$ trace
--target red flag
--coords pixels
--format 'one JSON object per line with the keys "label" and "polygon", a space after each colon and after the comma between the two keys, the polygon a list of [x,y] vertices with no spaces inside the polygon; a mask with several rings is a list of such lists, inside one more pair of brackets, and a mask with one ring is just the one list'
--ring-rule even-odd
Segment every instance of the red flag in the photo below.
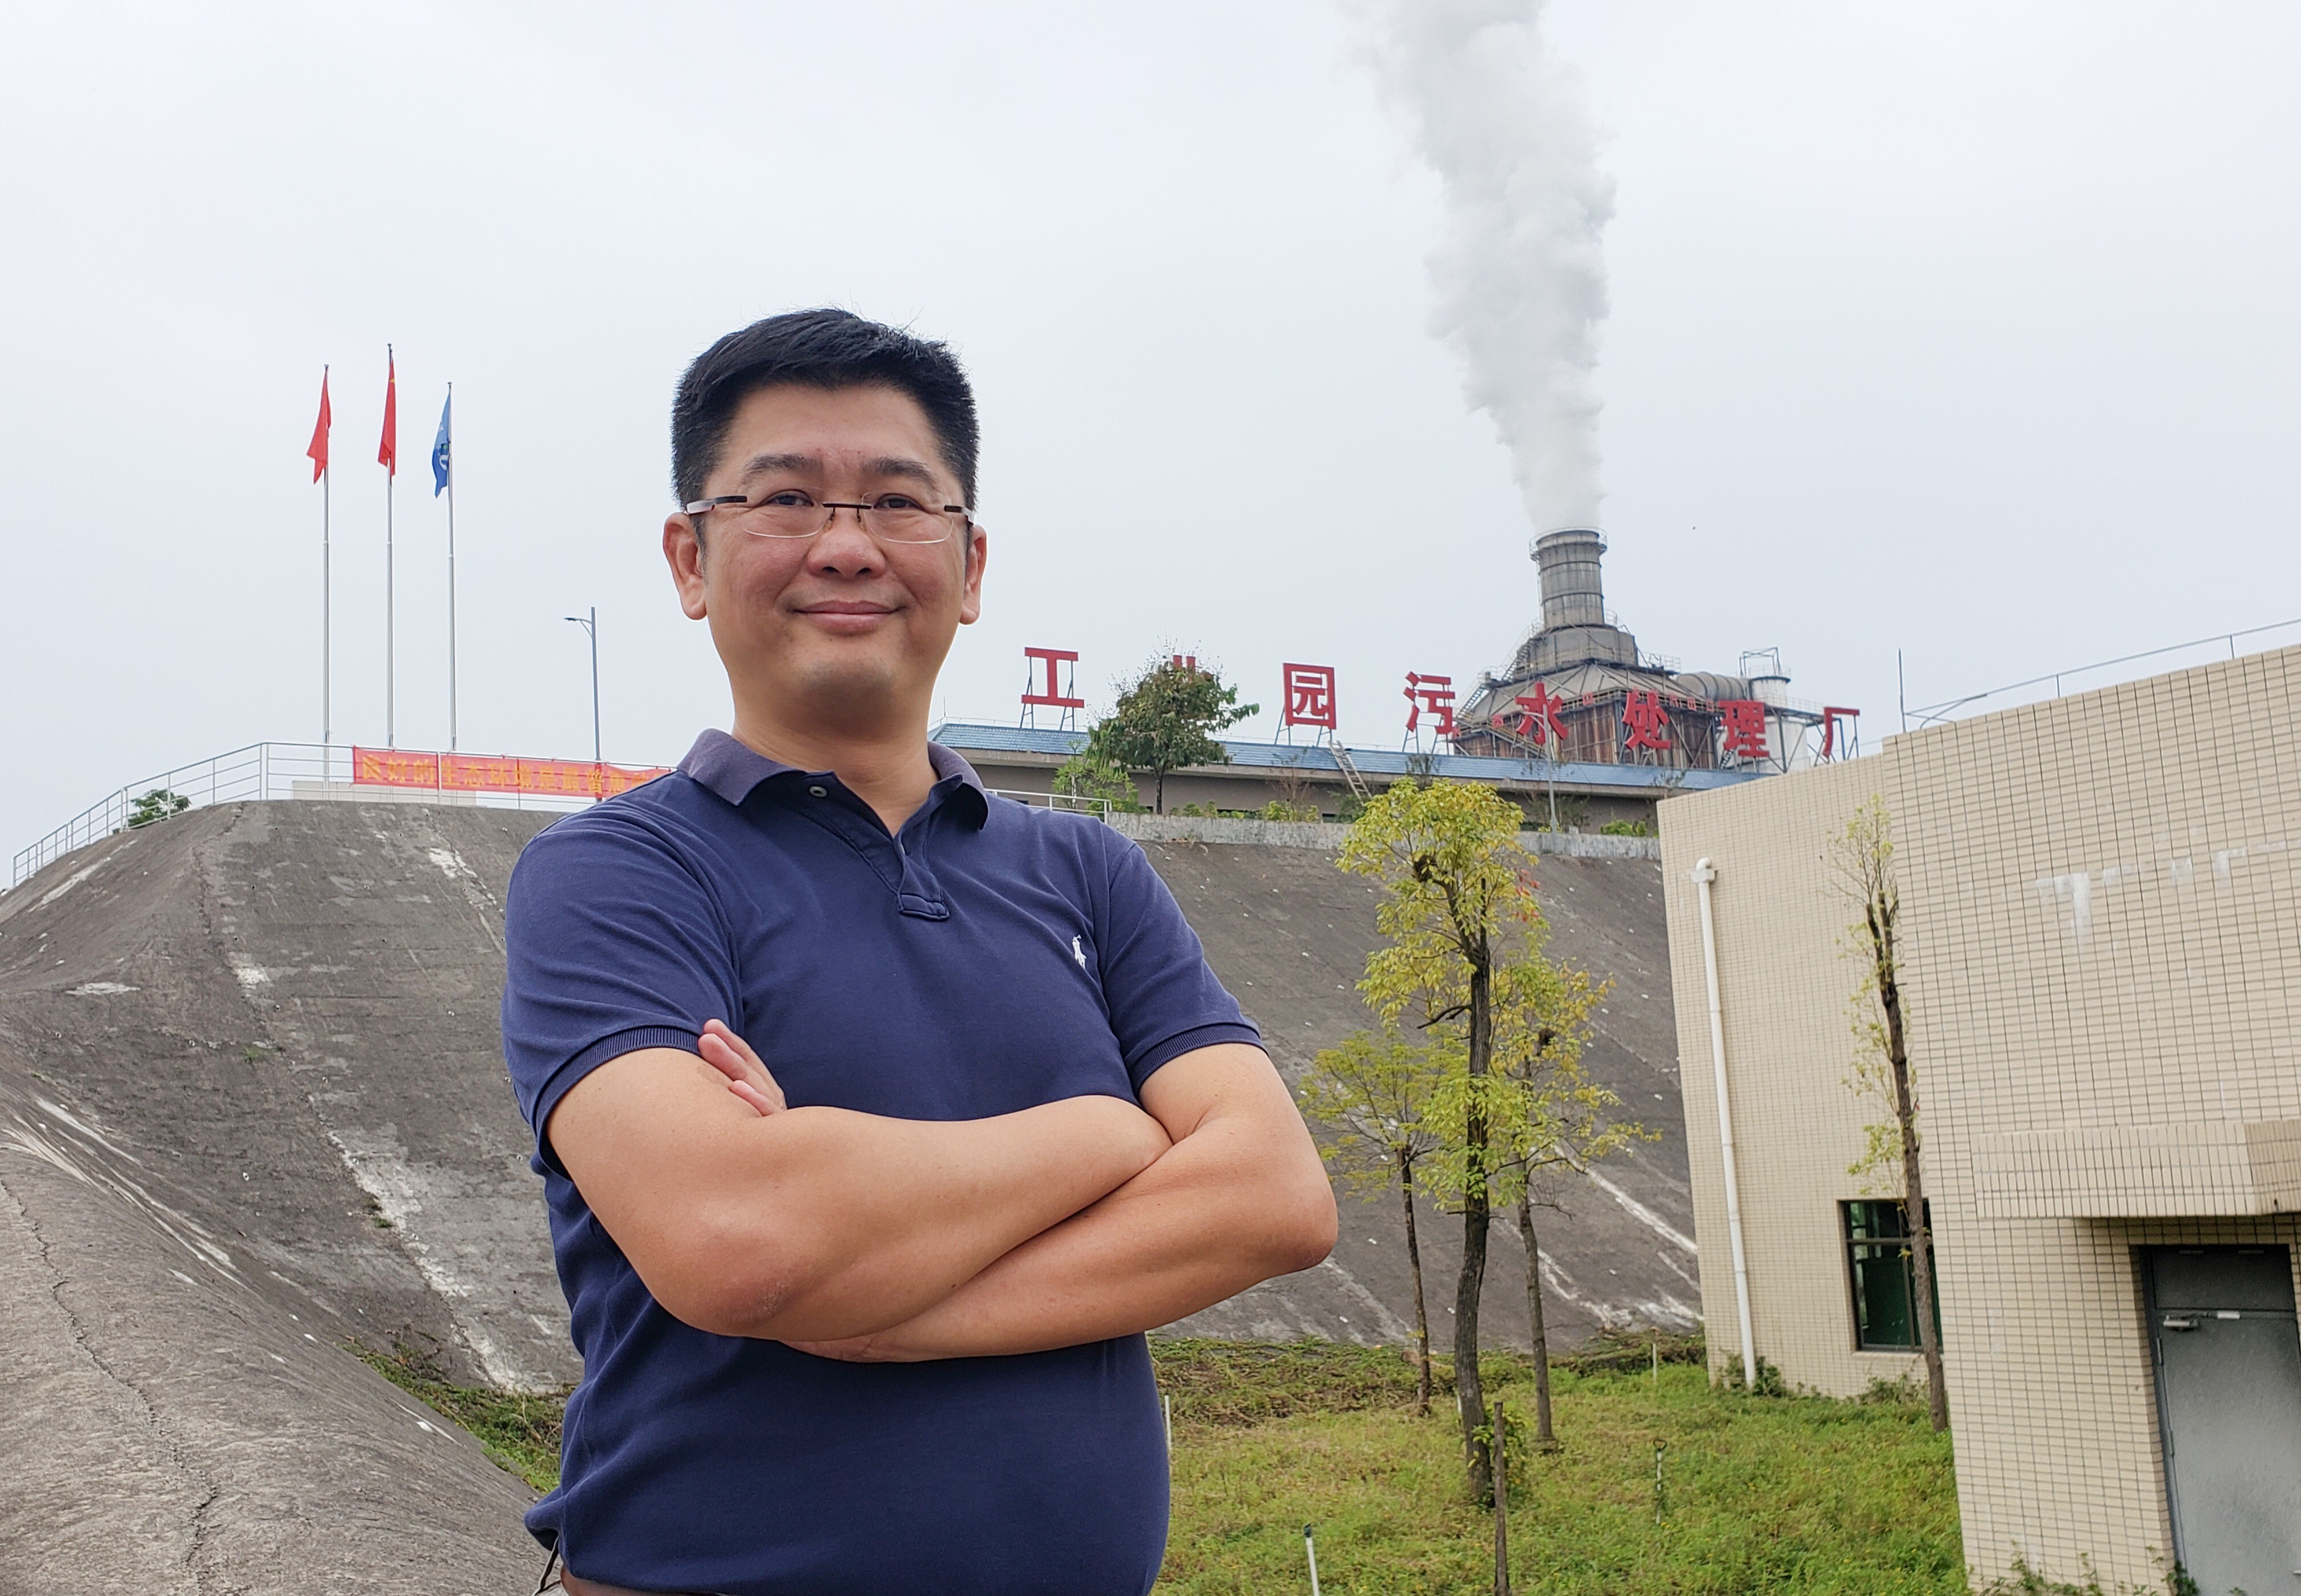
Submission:
{"label": "red flag", "polygon": [[327,367],[323,366],[322,388],[318,414],[312,439],[306,452],[314,463],[314,481],[317,483],[327,468],[329,458],[329,435],[331,423],[331,414],[328,392]]}
{"label": "red flag", "polygon": [[388,378],[381,439],[377,461],[386,465],[389,475],[396,477],[396,361],[388,345]]}

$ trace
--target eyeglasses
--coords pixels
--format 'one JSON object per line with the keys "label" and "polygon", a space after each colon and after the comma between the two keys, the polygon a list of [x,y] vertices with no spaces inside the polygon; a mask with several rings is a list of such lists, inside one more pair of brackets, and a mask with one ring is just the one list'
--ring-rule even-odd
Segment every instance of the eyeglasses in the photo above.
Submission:
{"label": "eyeglasses", "polygon": [[950,540],[953,531],[950,515],[967,516],[967,506],[953,505],[934,507],[903,493],[882,493],[868,502],[816,501],[803,489],[782,489],[756,498],[741,495],[721,496],[686,503],[682,509],[692,517],[715,510],[728,511],[735,526],[752,536],[796,540],[810,539],[828,530],[840,509],[854,510],[864,531],[880,543],[931,544]]}

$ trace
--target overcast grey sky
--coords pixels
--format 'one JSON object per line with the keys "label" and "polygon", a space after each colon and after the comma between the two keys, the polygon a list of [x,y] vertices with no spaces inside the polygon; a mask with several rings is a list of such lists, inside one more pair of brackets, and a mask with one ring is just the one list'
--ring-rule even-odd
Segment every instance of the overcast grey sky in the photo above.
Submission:
{"label": "overcast grey sky", "polygon": [[[1330,0],[1122,6],[753,4],[651,6],[17,4],[0,68],[0,842],[11,852],[121,781],[248,741],[316,739],[320,501],[304,458],[323,361],[334,364],[337,736],[382,739],[383,472],[374,464],[388,339],[400,360],[399,743],[445,744],[444,522],[424,462],[446,381],[456,382],[464,748],[584,757],[591,731],[583,636],[561,616],[598,606],[608,757],[669,763],[728,706],[706,638],[679,616],[659,555],[668,394],[684,362],[717,334],[774,310],[833,302],[953,341],[977,378],[986,431],[980,513],[993,539],[984,622],[962,637],[942,682],[950,717],[1012,720],[1028,644],[1079,648],[1089,699],[1168,641],[1219,663],[1273,718],[1282,660],[1336,664],[1347,738],[1395,747],[1402,674],[1499,666],[1538,608],[1526,514],[1490,421],[1466,410],[1457,358],[1427,331],[1441,202]],[[1871,741],[1893,729],[1897,648],[1916,703],[2150,645],[2299,615],[2301,11],[2283,4],[1553,2],[1544,22],[1553,53],[1582,71],[1616,193],[1599,363],[1610,602],[1649,649],[1729,672],[1745,648],[1780,646],[1800,697],[1862,706]]]}

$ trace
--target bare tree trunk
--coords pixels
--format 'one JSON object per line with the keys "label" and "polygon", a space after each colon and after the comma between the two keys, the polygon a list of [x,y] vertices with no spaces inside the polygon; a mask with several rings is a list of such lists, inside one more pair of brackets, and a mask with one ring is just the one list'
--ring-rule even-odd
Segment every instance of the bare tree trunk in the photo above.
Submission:
{"label": "bare tree trunk", "polygon": [[1535,1387],[1536,1419],[1536,1443],[1545,1449],[1555,1444],[1552,1423],[1550,1370],[1540,1273],[1541,1252],[1532,1220],[1530,1197],[1522,1187],[1518,1197],[1517,1217],[1526,1257],[1527,1286]]}
{"label": "bare tree trunk", "polygon": [[1406,1242],[1413,1286],[1417,1340],[1418,1390],[1415,1411],[1417,1416],[1427,1416],[1432,1391],[1431,1349],[1413,1197],[1411,1158],[1407,1149],[1396,1149],[1399,1185],[1404,1214]]}
{"label": "bare tree trunk", "polygon": [[1948,1427],[1945,1384],[1934,1300],[1930,1227],[1926,1213],[1915,1100],[1904,1037],[1904,1025],[1898,989],[1895,942],[1895,905],[1872,903],[1870,918],[1873,946],[1878,955],[1878,997],[1886,1017],[1887,1055],[1891,1071],[1902,1153],[1905,1216],[1911,1244],[1914,1304],[1920,1346],[1927,1373],[1929,1409],[1932,1428],[1938,1433]]}
{"label": "bare tree trunk", "polygon": [[[1453,1345],[1455,1383],[1471,1496],[1481,1506],[1492,1503],[1494,1485],[1490,1450],[1478,1433],[1487,1420],[1479,1367],[1479,1314],[1491,1219],[1486,1156],[1489,1132],[1482,1114],[1475,1110],[1465,1117],[1466,1187],[1463,1214],[1463,1254],[1458,1283]],[[1491,957],[1472,959],[1467,1069],[1474,1079],[1489,1074],[1491,1058]]]}

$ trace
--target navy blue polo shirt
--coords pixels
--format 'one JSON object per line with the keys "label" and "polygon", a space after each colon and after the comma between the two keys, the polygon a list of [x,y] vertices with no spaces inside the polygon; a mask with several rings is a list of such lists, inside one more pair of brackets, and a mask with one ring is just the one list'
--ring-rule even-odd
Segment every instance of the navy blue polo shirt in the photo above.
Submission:
{"label": "navy blue polo shirt", "polygon": [[756,1049],[793,1106],[823,1105],[913,1120],[970,1120],[1096,1092],[1133,1099],[1150,1074],[1184,1051],[1259,1037],[1206,965],[1200,943],[1139,848],[1094,820],[991,798],[962,759],[936,746],[932,795],[895,836],[835,775],[784,767],[712,731],[673,774],[553,824],[526,848],[510,883],[503,1036],[517,1100],[537,1135],[556,1255],[586,1375],[566,1408],[560,1485],[527,1515],[529,1528],[586,1578],[643,1588],[754,1596],[992,1595],[1141,1596],[1156,1578],[1167,1530],[1167,1460],[1147,1346],[1140,1335],[1036,1354],[905,1364],[849,1364],[688,1326],[657,1305],[559,1165],[541,1132],[559,1098],[591,1068],[639,1048],[694,1049],[704,1021],[722,1017]]}

